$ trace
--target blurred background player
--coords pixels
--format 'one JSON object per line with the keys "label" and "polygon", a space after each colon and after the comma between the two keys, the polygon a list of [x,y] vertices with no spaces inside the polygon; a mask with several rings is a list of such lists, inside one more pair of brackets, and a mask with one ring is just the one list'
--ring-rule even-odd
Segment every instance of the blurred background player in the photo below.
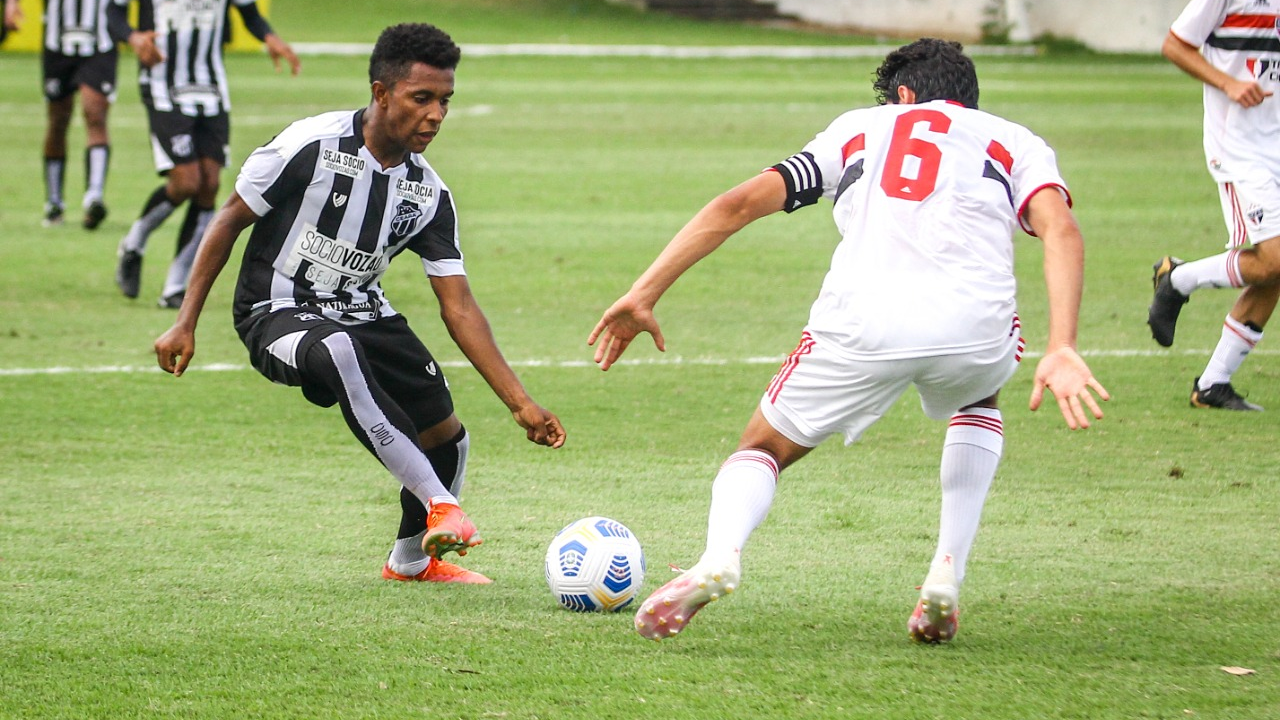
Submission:
{"label": "blurred background player", "polygon": [[559,448],[566,435],[557,417],[534,402],[500,352],[488,322],[471,291],[463,263],[452,193],[421,155],[437,135],[448,111],[460,51],[447,34],[431,25],[406,23],[383,31],[370,58],[371,101],[365,109],[333,112],[295,122],[245,160],[232,194],[212,222],[193,269],[191,287],[172,327],[154,343],[158,361],[164,370],[181,376],[194,353],[196,324],[214,280],[226,264],[239,233],[254,225],[242,259],[233,310],[237,330],[255,366],[268,380],[299,387],[308,401],[327,408],[338,403],[352,433],[400,481],[402,514],[399,533],[381,573],[388,580],[488,584],[488,578],[439,559],[448,550],[463,554],[481,538],[458,504],[471,440],[456,414],[444,371],[387,298],[379,282],[392,259],[407,250],[420,257],[450,336],[534,443]]}
{"label": "blurred background player", "polygon": [[833,434],[853,443],[913,384],[928,417],[949,422],[941,458],[942,509],[937,548],[907,630],[916,641],[943,642],[956,634],[959,591],[985,499],[1002,454],[1004,438],[997,393],[1014,372],[1023,350],[1015,301],[1012,234],[1019,228],[1042,239],[1049,310],[1048,347],[1036,370],[1030,408],[1038,409],[1046,389],[1055,396],[1068,427],[1081,428],[1103,415],[1090,390],[1109,398],[1074,348],[1083,280],[1083,243],[1053,151],[1028,129],[978,110],[978,85],[975,68],[958,43],[925,38],[890,53],[877,71],[874,86],[881,106],[844,113],[796,154],[712,200],[673,239],[625,295],[607,310],[588,338],[601,369],[607,370],[640,332],[649,332],[661,351],[665,344],[652,308],[682,274],[750,222],[782,210],[788,213],[826,198],[834,202],[833,214],[842,238],[800,341],[768,386],[738,444],[713,481],[705,552],[694,566],[650,595],[636,613],[636,631],[655,640],[676,635],[701,608],[738,587],[742,546],[770,509],[779,473]]}
{"label": "blurred background player", "polygon": [[[77,92],[80,96],[86,129],[85,168],[86,189],[82,200],[82,227],[95,230],[108,215],[104,197],[110,154],[110,142],[107,123],[109,110],[116,97],[118,54],[115,43],[107,30],[106,9],[113,0],[46,0],[43,17],[42,78],[47,113],[46,128],[43,144],[43,168],[46,198],[43,219],[45,227],[63,224],[65,210],[64,191],[67,157],[67,138]],[[5,26],[16,31],[24,19],[18,0],[5,0]]]}
{"label": "blurred background player", "polygon": [[1149,324],[1155,341],[1166,348],[1172,345],[1179,312],[1193,291],[1206,287],[1244,288],[1225,319],[1220,339],[1203,372],[1192,383],[1190,406],[1257,412],[1264,408],[1242,398],[1230,380],[1259,341],[1280,296],[1280,180],[1280,102],[1273,97],[1280,82],[1280,0],[1192,0],[1174,22],[1161,50],[1171,62],[1204,84],[1204,148],[1209,172],[1217,184],[1228,233],[1227,252],[1189,263],[1168,255],[1154,264],[1154,298],[1149,310]]}
{"label": "blurred background player", "polygon": [[[227,164],[230,129],[230,100],[223,59],[224,44],[229,40],[227,25],[230,4],[240,13],[249,32],[264,44],[277,70],[283,58],[295,76],[300,71],[299,59],[262,16],[254,0],[140,0],[139,29],[149,32],[138,37],[140,95],[147,111],[156,168],[166,181],[149,196],[136,220],[118,246],[116,284],[127,298],[136,298],[140,291],[142,261],[149,236],[181,205],[190,200],[159,302],[162,308],[179,308],[198,245],[215,207],[221,169]],[[112,37],[124,42],[134,34],[127,17],[128,0],[113,0],[108,12]]]}

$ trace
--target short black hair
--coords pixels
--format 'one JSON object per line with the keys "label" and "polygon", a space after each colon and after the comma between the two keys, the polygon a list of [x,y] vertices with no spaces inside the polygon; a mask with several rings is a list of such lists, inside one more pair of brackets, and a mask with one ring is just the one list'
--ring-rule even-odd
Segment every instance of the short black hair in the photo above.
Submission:
{"label": "short black hair", "polygon": [[961,43],[933,38],[922,38],[891,52],[877,70],[873,88],[880,104],[897,103],[897,88],[904,85],[916,93],[917,102],[927,102],[935,100],[951,100],[970,108],[977,108],[979,95],[978,82],[974,63],[964,52]]}
{"label": "short black hair", "polygon": [[369,82],[381,81],[384,86],[391,87],[397,82],[407,76],[410,67],[416,62],[442,69],[455,69],[460,61],[461,51],[448,34],[433,25],[422,23],[405,23],[386,28],[380,35],[371,54],[369,65]]}

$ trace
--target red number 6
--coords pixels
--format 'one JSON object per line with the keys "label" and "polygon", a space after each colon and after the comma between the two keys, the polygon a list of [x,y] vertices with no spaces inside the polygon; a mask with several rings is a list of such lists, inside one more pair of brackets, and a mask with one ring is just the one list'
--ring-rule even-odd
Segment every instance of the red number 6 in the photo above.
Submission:
{"label": "red number 6", "polygon": [[[927,123],[930,131],[941,134],[948,132],[952,121],[946,114],[932,109],[915,109],[902,114],[897,119],[880,184],[885,193],[891,197],[918,202],[924,200],[935,188],[943,153],[937,145],[911,135],[919,122]],[[919,162],[915,178],[906,178],[903,174],[905,159],[909,156],[917,158]]]}

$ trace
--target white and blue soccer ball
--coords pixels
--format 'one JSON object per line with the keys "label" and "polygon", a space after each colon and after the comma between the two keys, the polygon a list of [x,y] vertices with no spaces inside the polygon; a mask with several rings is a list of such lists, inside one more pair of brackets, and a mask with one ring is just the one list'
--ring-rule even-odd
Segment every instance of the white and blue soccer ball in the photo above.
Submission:
{"label": "white and blue soccer ball", "polygon": [[635,535],[622,523],[605,517],[593,516],[580,519],[566,526],[555,535],[548,549],[545,560],[545,576],[551,592],[562,607],[579,612],[615,612],[628,605],[634,598],[643,584],[646,566],[642,547]]}

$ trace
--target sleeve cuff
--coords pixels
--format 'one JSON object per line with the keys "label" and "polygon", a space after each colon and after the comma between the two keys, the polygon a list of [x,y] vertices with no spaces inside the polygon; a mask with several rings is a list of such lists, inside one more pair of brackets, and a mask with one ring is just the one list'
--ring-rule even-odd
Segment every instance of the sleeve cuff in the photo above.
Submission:
{"label": "sleeve cuff", "polygon": [[462,276],[466,275],[465,269],[461,259],[449,259],[434,261],[423,259],[423,265],[425,273],[429,277]]}
{"label": "sleeve cuff", "polygon": [[235,191],[252,211],[259,216],[265,216],[272,208],[253,185],[243,178],[238,178],[235,184]]}

